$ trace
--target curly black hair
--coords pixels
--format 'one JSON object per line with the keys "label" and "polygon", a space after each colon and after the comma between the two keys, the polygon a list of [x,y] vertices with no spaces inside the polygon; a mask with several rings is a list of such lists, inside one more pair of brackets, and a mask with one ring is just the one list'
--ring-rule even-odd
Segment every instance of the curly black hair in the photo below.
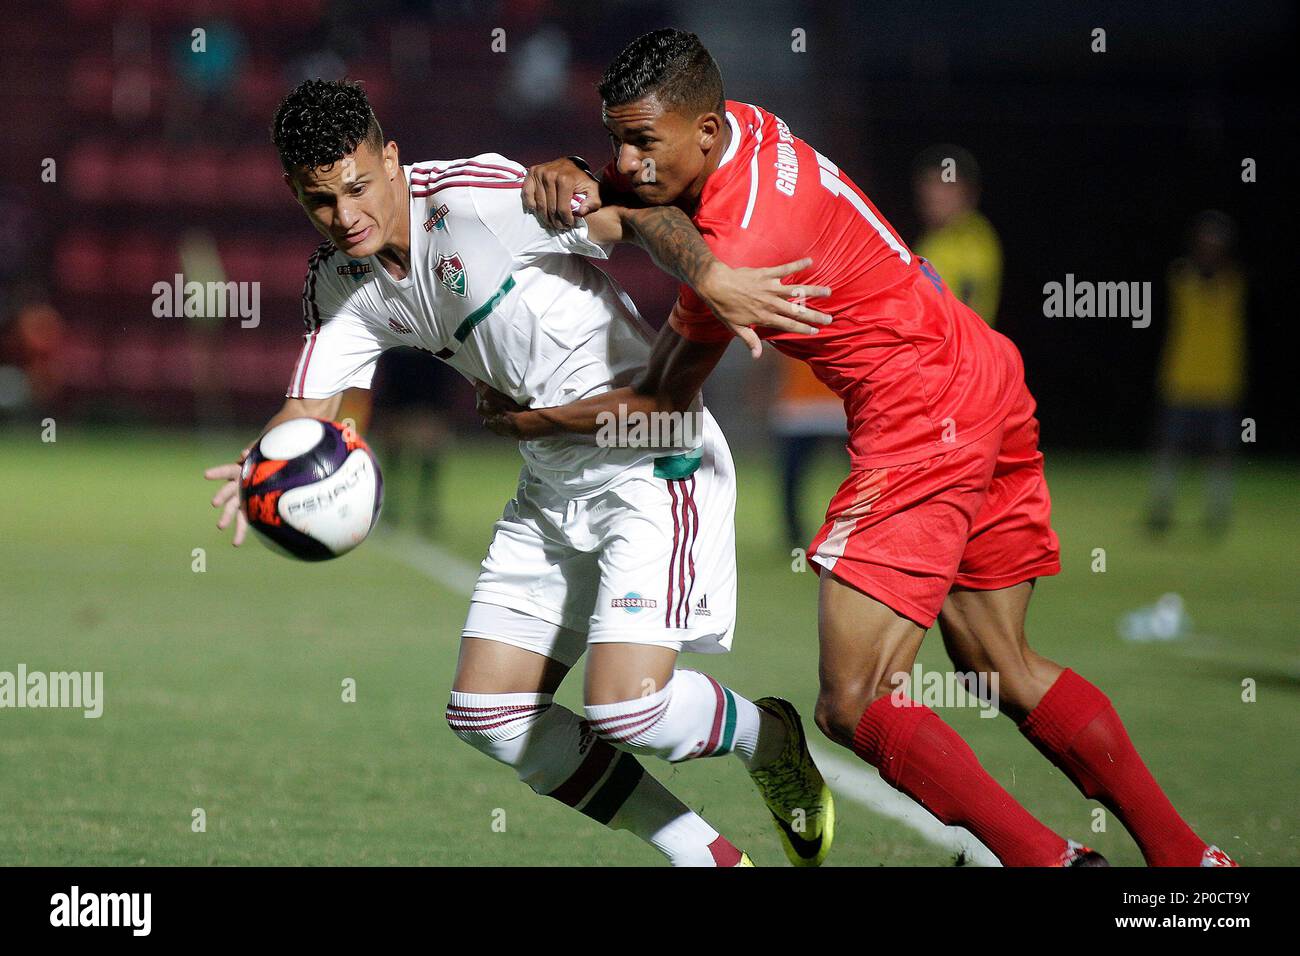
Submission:
{"label": "curly black hair", "polygon": [[606,70],[597,88],[606,106],[615,106],[633,102],[653,93],[665,107],[695,116],[712,111],[723,113],[725,106],[722,78],[718,66],[696,34],[674,29],[662,29],[637,37],[620,52]]}
{"label": "curly black hair", "polygon": [[310,169],[331,165],[355,150],[363,142],[378,150],[383,148],[383,134],[364,90],[358,83],[344,80],[329,81],[317,79],[304,81],[285,97],[277,108],[271,133],[283,167],[287,173],[301,166]]}

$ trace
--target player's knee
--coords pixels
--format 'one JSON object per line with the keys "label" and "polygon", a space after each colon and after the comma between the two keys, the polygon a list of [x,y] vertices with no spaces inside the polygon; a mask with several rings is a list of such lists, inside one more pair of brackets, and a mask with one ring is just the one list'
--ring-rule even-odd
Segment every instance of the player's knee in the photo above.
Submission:
{"label": "player's knee", "polygon": [[874,682],[864,682],[832,688],[823,688],[818,698],[814,714],[815,723],[827,738],[844,746],[851,746],[864,712],[876,699],[889,693],[889,689],[877,687]]}
{"label": "player's knee", "polygon": [[[651,698],[637,698],[606,704],[588,704],[584,706],[584,713],[590,729],[598,738],[621,749],[636,753],[658,755],[659,727],[668,705],[668,699],[661,699],[659,694]],[[671,687],[665,689],[670,697]]]}
{"label": "player's knee", "polygon": [[814,721],[823,734],[835,743],[848,747],[852,742],[856,725],[851,716],[851,709],[845,707],[839,699],[823,694],[818,699],[814,714]]}
{"label": "player's knee", "polygon": [[552,696],[543,694],[474,694],[452,691],[445,716],[450,729],[457,738],[500,762],[515,765],[531,731],[552,706]]}
{"label": "player's knee", "polygon": [[689,756],[698,742],[694,739],[679,739],[683,735],[673,732],[675,722],[668,720],[669,709],[679,679],[675,677],[657,693],[608,704],[585,704],[584,711],[589,728],[597,737],[618,748],[635,754],[660,757],[671,761],[682,760]]}

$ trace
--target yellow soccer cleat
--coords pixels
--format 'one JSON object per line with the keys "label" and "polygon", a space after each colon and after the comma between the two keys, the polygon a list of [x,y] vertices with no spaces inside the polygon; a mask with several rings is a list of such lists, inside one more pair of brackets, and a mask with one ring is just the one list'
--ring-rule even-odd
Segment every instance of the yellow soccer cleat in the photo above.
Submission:
{"label": "yellow soccer cleat", "polygon": [[755,865],[746,853],[742,852],[741,857],[739,862],[734,865],[737,867],[754,867]]}
{"label": "yellow soccer cleat", "polygon": [[799,714],[792,704],[780,698],[767,697],[754,701],[755,705],[783,721],[788,731],[787,741],[781,755],[769,764],[750,773],[772,816],[788,858],[795,867],[821,866],[831,847],[834,827],[834,806],[832,794],[809,753]]}

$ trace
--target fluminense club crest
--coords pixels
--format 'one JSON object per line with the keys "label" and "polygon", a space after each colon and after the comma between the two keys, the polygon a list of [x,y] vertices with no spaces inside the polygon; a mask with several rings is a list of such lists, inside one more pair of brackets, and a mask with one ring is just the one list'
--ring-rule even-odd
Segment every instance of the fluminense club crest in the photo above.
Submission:
{"label": "fluminense club crest", "polygon": [[467,278],[462,260],[457,251],[449,256],[440,253],[434,271],[436,276],[443,286],[456,295],[463,297],[467,296]]}

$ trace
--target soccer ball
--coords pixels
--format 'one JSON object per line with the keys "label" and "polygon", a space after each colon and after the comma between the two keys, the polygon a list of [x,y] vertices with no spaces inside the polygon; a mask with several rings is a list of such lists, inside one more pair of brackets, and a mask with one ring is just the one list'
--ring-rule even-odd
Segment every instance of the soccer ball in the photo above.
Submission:
{"label": "soccer ball", "polygon": [[314,418],[300,418],[281,423],[262,436],[242,465],[240,484],[241,505],[250,524],[264,543],[274,551],[306,561],[322,561],[343,555],[361,543],[376,524],[382,505],[382,476],[374,455],[352,427]]}

